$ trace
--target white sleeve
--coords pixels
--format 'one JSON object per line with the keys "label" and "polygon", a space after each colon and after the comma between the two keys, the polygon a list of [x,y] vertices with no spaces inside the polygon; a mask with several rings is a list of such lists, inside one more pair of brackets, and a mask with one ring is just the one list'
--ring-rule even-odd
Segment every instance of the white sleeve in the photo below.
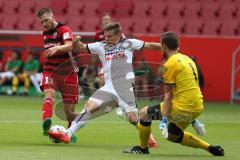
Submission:
{"label": "white sleeve", "polygon": [[132,45],[131,45],[133,50],[138,51],[139,51],[143,48],[145,43],[144,42],[144,41],[136,39],[129,39],[129,41],[130,41]]}
{"label": "white sleeve", "polygon": [[96,43],[91,43],[87,44],[87,50],[90,52],[88,53],[95,54],[100,54],[100,42],[94,42]]}

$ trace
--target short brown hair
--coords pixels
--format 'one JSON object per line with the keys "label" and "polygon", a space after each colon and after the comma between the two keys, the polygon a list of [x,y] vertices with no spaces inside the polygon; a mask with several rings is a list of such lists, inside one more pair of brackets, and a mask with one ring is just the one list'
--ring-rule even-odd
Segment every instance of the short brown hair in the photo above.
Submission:
{"label": "short brown hair", "polygon": [[161,38],[161,43],[166,45],[168,49],[169,48],[171,50],[176,50],[179,46],[179,39],[177,34],[173,32],[166,32],[162,34],[160,40]]}
{"label": "short brown hair", "polygon": [[52,14],[52,10],[49,8],[42,8],[37,12],[37,16],[40,17],[44,14],[47,13]]}
{"label": "short brown hair", "polygon": [[114,22],[110,23],[106,25],[105,25],[103,29],[105,30],[103,31],[108,31],[113,30],[115,34],[120,33],[122,31],[121,26],[119,22]]}

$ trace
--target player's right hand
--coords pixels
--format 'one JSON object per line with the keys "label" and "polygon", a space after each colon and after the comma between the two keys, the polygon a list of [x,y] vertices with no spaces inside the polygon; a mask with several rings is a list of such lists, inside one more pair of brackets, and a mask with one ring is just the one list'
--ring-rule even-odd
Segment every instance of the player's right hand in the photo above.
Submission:
{"label": "player's right hand", "polygon": [[74,44],[78,43],[81,39],[81,36],[74,36],[73,41]]}
{"label": "player's right hand", "polygon": [[160,130],[161,130],[165,129],[163,128],[166,127],[168,122],[167,117],[162,117],[162,118],[161,122],[159,126]]}

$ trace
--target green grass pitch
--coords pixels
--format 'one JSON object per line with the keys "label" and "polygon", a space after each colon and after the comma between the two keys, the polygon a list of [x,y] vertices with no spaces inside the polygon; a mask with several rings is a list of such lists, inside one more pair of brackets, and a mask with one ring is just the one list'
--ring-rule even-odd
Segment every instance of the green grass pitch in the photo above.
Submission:
{"label": "green grass pitch", "polygon": [[[0,160],[70,160],[74,159],[79,160],[133,160],[137,159],[158,160],[198,160],[215,159],[240,160],[239,148],[240,146],[240,105],[234,105],[218,103],[206,103],[204,113],[198,118],[206,124],[207,134],[203,139],[214,144],[220,144],[225,148],[226,157],[215,157],[200,149],[194,149],[171,143],[163,139],[158,128],[159,122],[154,122],[152,128],[153,133],[157,139],[159,147],[156,149],[150,149],[151,155],[131,155],[120,153],[125,149],[138,144],[138,134],[135,128],[125,121],[119,119],[114,112],[100,118],[94,120],[77,133],[78,141],[76,144],[53,144],[48,138],[42,136],[41,123],[41,104],[42,98],[32,97],[12,97],[0,96]],[[139,106],[156,103],[156,101],[140,101]],[[54,124],[66,124],[55,117],[54,117]],[[83,99],[76,109],[80,110],[83,103]],[[193,133],[192,127],[187,128]]]}

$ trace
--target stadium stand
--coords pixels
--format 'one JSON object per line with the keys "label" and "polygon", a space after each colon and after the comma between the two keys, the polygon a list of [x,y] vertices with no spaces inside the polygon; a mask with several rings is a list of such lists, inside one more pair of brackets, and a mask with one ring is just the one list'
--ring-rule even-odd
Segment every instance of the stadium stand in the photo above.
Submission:
{"label": "stadium stand", "polygon": [[185,19],[185,26],[183,30],[183,33],[187,35],[198,35],[202,33],[202,30],[203,24],[201,20],[193,19]]}
{"label": "stadium stand", "polygon": [[125,34],[129,34],[132,33],[133,27],[134,24],[132,19],[130,18],[120,18],[117,20],[121,23],[123,31]]}
{"label": "stadium stand", "polygon": [[83,15],[84,4],[79,2],[80,1],[74,0],[72,1],[70,2],[72,3],[69,3],[67,11],[67,16],[68,14],[69,18],[71,17],[75,17],[75,16],[77,17],[81,15],[82,13]]}
{"label": "stadium stand", "polygon": [[5,30],[42,30],[36,19],[35,14],[38,9],[44,7],[51,7],[58,19],[60,21],[69,25],[76,31],[95,31],[95,30],[99,24],[98,20],[103,13],[109,13],[121,21],[124,29],[128,33],[159,34],[163,31],[171,30],[183,34],[190,35],[194,34],[228,36],[236,36],[240,35],[239,30],[240,23],[239,19],[240,15],[240,0],[170,0],[172,1],[164,0],[84,0],[80,1],[76,0],[44,0],[40,1],[30,0],[24,0],[25,4],[20,0],[0,0],[0,29]]}
{"label": "stadium stand", "polygon": [[133,24],[134,24],[133,27],[133,31],[134,33],[138,33],[147,34],[149,32],[151,24],[151,20],[146,18],[142,19],[143,18],[135,18]]}
{"label": "stadium stand", "polygon": [[134,1],[134,5],[133,14],[132,16],[138,18],[147,18],[149,16],[150,10],[150,5],[147,1],[141,0],[139,1]]}
{"label": "stadium stand", "polygon": [[116,2],[115,4],[114,0],[101,0],[100,2],[97,10],[100,15],[105,14],[103,13],[108,13],[112,15],[114,15],[116,6]]}
{"label": "stadium stand", "polygon": [[118,17],[128,17],[132,15],[132,13],[134,5],[132,0],[119,0],[117,1],[116,1],[115,16]]}

